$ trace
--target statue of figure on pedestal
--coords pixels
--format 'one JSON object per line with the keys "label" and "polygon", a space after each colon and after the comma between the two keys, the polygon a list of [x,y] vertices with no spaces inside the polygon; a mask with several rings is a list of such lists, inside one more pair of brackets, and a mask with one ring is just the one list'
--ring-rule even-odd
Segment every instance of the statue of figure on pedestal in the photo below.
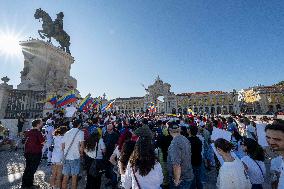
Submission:
{"label": "statue of figure on pedestal", "polygon": [[70,49],[69,51],[70,43],[70,37],[63,29],[63,18],[64,16],[63,12],[58,13],[57,16],[56,20],[53,22],[51,18],[48,13],[47,13],[40,8],[38,9],[37,9],[34,15],[35,19],[41,19],[42,21],[42,30],[38,30],[38,32],[41,38],[43,39],[47,38],[49,39],[48,42],[51,42],[51,37],[53,37],[60,45],[63,50],[70,54]]}
{"label": "statue of figure on pedestal", "polygon": [[3,84],[7,85],[7,83],[11,80],[6,76],[0,79],[5,83]]}

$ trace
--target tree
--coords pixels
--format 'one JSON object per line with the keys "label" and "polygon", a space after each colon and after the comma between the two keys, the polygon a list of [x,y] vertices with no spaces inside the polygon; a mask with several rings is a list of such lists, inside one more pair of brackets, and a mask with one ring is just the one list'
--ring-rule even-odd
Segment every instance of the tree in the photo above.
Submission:
{"label": "tree", "polygon": [[276,85],[284,85],[284,81],[280,81],[279,83],[275,84]]}

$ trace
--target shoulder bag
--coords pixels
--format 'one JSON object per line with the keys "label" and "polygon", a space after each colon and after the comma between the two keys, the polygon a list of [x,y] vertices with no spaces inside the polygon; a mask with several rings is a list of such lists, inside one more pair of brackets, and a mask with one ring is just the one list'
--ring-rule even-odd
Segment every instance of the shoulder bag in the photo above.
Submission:
{"label": "shoulder bag", "polygon": [[262,174],[262,175],[264,179],[264,175],[263,171],[260,166],[257,162],[256,160],[253,161],[256,163],[260,170]]}
{"label": "shoulder bag", "polygon": [[141,189],[141,187],[136,176],[133,166],[132,168],[133,174],[138,187],[138,189]]}
{"label": "shoulder bag", "polygon": [[72,140],[67,150],[66,154],[64,154],[64,156],[62,160],[63,165],[64,164],[67,156],[70,150],[72,145],[73,145],[75,139],[80,130],[78,130]]}

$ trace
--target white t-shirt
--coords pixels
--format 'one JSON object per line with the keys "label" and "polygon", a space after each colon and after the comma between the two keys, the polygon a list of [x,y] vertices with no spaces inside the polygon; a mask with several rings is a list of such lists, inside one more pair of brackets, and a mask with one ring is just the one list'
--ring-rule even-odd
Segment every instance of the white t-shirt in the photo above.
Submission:
{"label": "white t-shirt", "polygon": [[284,162],[282,157],[281,171],[281,172],[278,185],[278,189],[283,189],[284,187]]}
{"label": "white t-shirt", "polygon": [[[159,162],[157,162],[152,170],[145,176],[141,176],[137,171],[135,174],[140,185],[141,189],[158,189],[162,188],[160,186],[163,182],[163,175],[161,166]],[[125,174],[124,181],[123,185],[125,189],[130,189],[130,188],[134,189],[138,189],[138,186],[135,179],[132,169],[130,164],[128,163]]]}
{"label": "white t-shirt", "polygon": [[53,149],[51,162],[54,163],[60,163],[62,161],[63,155],[62,146],[63,140],[63,136],[55,136],[53,137],[54,141],[54,147]]}
{"label": "white t-shirt", "polygon": [[219,174],[217,180],[217,188],[220,189],[251,189],[251,184],[248,177],[245,172],[244,166],[241,161],[237,158],[234,158],[236,159],[232,162],[224,162],[219,171]]}
{"label": "white t-shirt", "polygon": [[[105,146],[105,142],[104,144],[102,137],[99,141],[98,151],[96,152],[97,147],[94,147],[96,148],[92,151],[87,151],[85,148],[84,152],[86,153],[86,155],[93,159],[103,159],[103,151],[106,147]],[[97,152],[97,156],[96,154]]]}
{"label": "white t-shirt", "polygon": [[66,157],[66,160],[72,160],[79,159],[80,157],[80,151],[79,153],[80,146],[80,142],[83,142],[84,140],[84,135],[83,131],[77,131],[80,129],[76,128],[72,128],[72,129],[65,133],[64,137],[63,138],[63,143],[65,144],[64,153],[65,154],[66,154],[69,147],[76,133],[78,132],[78,133],[75,138],[73,143]]}
{"label": "white t-shirt", "polygon": [[256,126],[256,130],[258,141],[259,144],[263,147],[267,147],[269,146],[266,139],[266,134],[265,130],[266,124],[257,124]]}
{"label": "white t-shirt", "polygon": [[111,116],[111,120],[114,121],[116,120],[116,116]]}
{"label": "white t-shirt", "polygon": [[69,118],[72,117],[77,110],[74,106],[69,106],[71,107],[66,107],[65,109],[66,113],[65,111],[65,117]]}
{"label": "white t-shirt", "polygon": [[104,123],[107,123],[105,122],[109,121],[109,116],[108,116],[104,119]]}
{"label": "white t-shirt", "polygon": [[257,139],[253,137],[252,132],[255,136],[256,134],[256,128],[251,125],[248,125],[246,129],[247,137],[248,138],[250,138],[255,140]]}
{"label": "white t-shirt", "polygon": [[203,127],[205,124],[203,121],[200,121],[199,124],[199,126]]}
{"label": "white t-shirt", "polygon": [[44,134],[46,138],[47,141],[52,141],[53,140],[53,136],[54,128],[52,125],[45,125],[45,134]]}
{"label": "white t-shirt", "polygon": [[264,175],[266,172],[266,170],[264,162],[260,161],[256,161],[256,162],[251,158],[248,156],[244,156],[241,160],[248,168],[247,172],[250,180],[252,184],[260,184],[264,183]]}
{"label": "white t-shirt", "polygon": [[112,156],[113,155],[118,158],[117,159],[121,158],[120,157],[120,152],[118,148],[118,145],[113,152]]}
{"label": "white t-shirt", "polygon": [[282,157],[280,156],[278,156],[274,158],[271,160],[271,165],[270,170],[271,172],[275,171],[280,173],[281,171]]}

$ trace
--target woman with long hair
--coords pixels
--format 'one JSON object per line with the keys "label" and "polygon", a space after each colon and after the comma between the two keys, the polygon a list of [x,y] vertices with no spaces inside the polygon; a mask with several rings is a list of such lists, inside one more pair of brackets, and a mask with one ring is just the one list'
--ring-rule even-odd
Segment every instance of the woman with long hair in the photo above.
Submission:
{"label": "woman with long hair", "polygon": [[54,133],[54,138],[53,136],[54,143],[52,152],[52,156],[51,160],[52,164],[52,173],[50,179],[50,183],[51,187],[55,189],[57,188],[59,189],[61,186],[62,177],[62,173],[63,163],[62,165],[63,153],[62,147],[63,139],[63,135],[67,132],[68,128],[65,126],[61,126],[55,130]]}
{"label": "woman with long hair", "polygon": [[[127,128],[120,136],[118,142],[118,144],[112,154],[109,160],[115,167],[116,165],[115,170],[117,167],[118,171],[117,172],[117,176],[118,180],[123,180],[124,176],[124,174],[119,174],[120,170],[120,160],[122,149],[125,143],[128,143],[130,140],[131,142],[132,134]],[[131,152],[129,155],[130,156],[133,150],[133,148]],[[128,158],[129,160],[129,157]]]}
{"label": "woman with long hair", "polygon": [[149,138],[145,137],[139,137],[139,138],[135,145],[134,150],[131,156],[126,169],[125,174],[125,180],[124,185],[125,189],[160,189],[160,186],[163,182],[163,175],[161,166],[156,157],[154,150],[154,146]]}
{"label": "woman with long hair", "polygon": [[[88,138],[85,142],[85,150],[84,148],[85,156],[85,160],[87,172],[87,176],[86,189],[99,189],[101,185],[101,175],[100,171],[104,164],[103,157],[106,148],[102,138],[100,138],[100,134],[99,133],[95,131]],[[95,170],[90,170],[93,169]]]}
{"label": "woman with long hair", "polygon": [[251,189],[251,185],[249,180],[246,174],[244,166],[241,161],[237,158],[232,156],[231,153],[232,148],[233,150],[233,145],[225,139],[219,138],[214,142],[217,152],[223,158],[224,162],[220,168],[219,173],[217,180],[217,188],[220,189]]}
{"label": "woman with long hair", "polygon": [[125,132],[120,135],[118,142],[118,144],[113,152],[113,153],[110,158],[109,161],[114,165],[116,165],[116,159],[118,160],[120,158],[120,154],[121,154],[122,147],[124,144],[126,142],[131,140],[132,134],[129,130],[126,130]]}
{"label": "woman with long hair", "polygon": [[241,143],[244,151],[247,154],[241,160],[243,163],[248,173],[250,180],[252,184],[252,189],[263,189],[262,185],[264,182],[264,178],[266,170],[264,162],[265,156],[263,148],[254,140],[250,138],[244,138],[243,142]]}
{"label": "woman with long hair", "polygon": [[134,149],[135,145],[136,142],[131,140],[127,141],[123,144],[120,154],[120,157],[118,161],[118,165],[121,181],[122,186],[124,189],[125,178],[125,174],[126,168],[128,164],[130,157]]}

